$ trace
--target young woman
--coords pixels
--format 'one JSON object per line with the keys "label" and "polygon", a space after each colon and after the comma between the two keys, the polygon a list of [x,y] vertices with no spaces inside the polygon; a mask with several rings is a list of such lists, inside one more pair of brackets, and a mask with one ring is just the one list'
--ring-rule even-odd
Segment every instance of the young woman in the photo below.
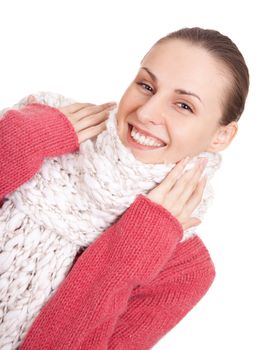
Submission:
{"label": "young woman", "polygon": [[[194,157],[204,152],[216,155],[228,146],[236,134],[238,121],[243,110],[249,84],[247,67],[241,54],[231,40],[217,32],[193,28],[180,30],[167,36],[155,44],[142,60],[140,70],[120,101],[117,113],[117,131],[121,142],[134,157],[129,159],[134,180],[135,164],[154,164],[154,168],[179,162],[158,186],[138,197],[120,219],[109,228],[82,254],[61,286],[46,305],[32,326],[22,346],[27,349],[116,349],[120,348],[149,349],[190,310],[207,291],[215,275],[213,264],[207,251],[201,240],[194,234],[185,235],[188,229],[199,222],[193,213],[201,201],[205,180],[199,181],[204,167],[200,166],[183,173],[187,163],[186,156]],[[33,129],[21,149],[28,160],[22,176],[13,174],[12,183],[18,185],[30,178],[39,167],[44,157],[75,150],[78,144],[72,134],[71,123],[79,134],[91,130],[88,116],[95,107],[76,104],[57,109],[37,104],[32,104],[19,111],[8,111],[2,122],[3,135],[12,135],[13,119],[29,132]],[[100,110],[97,130],[103,127],[106,114]],[[118,164],[123,164],[123,153],[112,152]],[[6,190],[2,193],[3,197],[15,188],[3,180]],[[39,152],[35,157],[28,152],[38,144]],[[2,160],[8,172],[15,166]],[[63,132],[59,139],[56,124]],[[11,310],[5,317],[15,317]],[[71,124],[64,118],[64,114],[69,116]],[[113,178],[106,176],[105,183]],[[51,264],[46,258],[43,264]],[[13,223],[13,228],[18,229],[18,225]],[[20,222],[19,229],[26,223]],[[7,151],[15,147],[7,146]],[[184,241],[178,244],[183,235]],[[39,121],[34,116],[40,115]],[[38,142],[35,133],[39,134]],[[105,139],[99,135],[97,139]],[[112,188],[116,188],[112,181]]]}

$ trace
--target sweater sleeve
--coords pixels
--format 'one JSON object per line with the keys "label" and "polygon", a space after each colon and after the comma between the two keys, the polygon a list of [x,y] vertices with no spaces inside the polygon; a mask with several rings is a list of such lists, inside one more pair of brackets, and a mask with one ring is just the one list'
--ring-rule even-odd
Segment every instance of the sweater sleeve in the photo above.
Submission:
{"label": "sweater sleeve", "polygon": [[37,317],[23,342],[21,349],[26,350],[42,349],[47,350],[52,349],[56,350],[61,349],[79,350],[95,329],[99,331],[100,339],[96,339],[97,345],[88,348],[102,350],[107,348],[107,342],[113,331],[119,316],[126,311],[128,300],[133,289],[140,285],[148,283],[153,280],[170,258],[182,236],[182,229],[180,223],[163,207],[151,201],[143,195],[139,195],[135,201],[117,222],[103,233],[79,258],[69,274],[56,292]]}
{"label": "sweater sleeve", "polygon": [[[150,349],[169,331],[183,319],[186,314],[192,309],[205,294],[213,282],[215,275],[215,268],[207,250],[200,239],[196,235],[195,237],[178,244],[175,252],[162,270],[153,281],[145,285],[136,287],[131,294],[126,312],[121,316],[116,324],[114,332],[110,339],[107,350],[145,350]],[[80,349],[91,349],[87,338],[85,346]],[[90,338],[93,342],[95,338],[93,333]]]}
{"label": "sweater sleeve", "polygon": [[26,106],[18,110],[8,110],[0,119],[0,200],[9,193],[13,191],[33,176],[39,169],[45,157],[60,155],[77,150],[79,147],[77,136],[71,124],[64,114],[57,109],[43,104],[35,103]]}

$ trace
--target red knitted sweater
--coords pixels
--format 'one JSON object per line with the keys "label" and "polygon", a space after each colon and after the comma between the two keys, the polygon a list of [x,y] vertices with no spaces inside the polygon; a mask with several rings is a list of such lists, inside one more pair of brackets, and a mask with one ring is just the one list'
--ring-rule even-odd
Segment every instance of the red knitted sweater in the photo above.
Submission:
{"label": "red knitted sweater", "polygon": [[[35,320],[21,347],[26,350],[102,349],[150,349],[191,310],[207,291],[215,276],[214,265],[205,246],[197,235],[179,244],[182,234],[182,229],[178,221],[163,207],[151,201],[143,195],[139,195],[135,201],[115,224],[104,232],[77,260],[69,274]],[[61,112],[54,108],[38,104],[32,104],[17,111],[9,110],[0,121],[0,198],[3,198],[33,176],[37,172],[45,157],[54,156],[77,150],[79,146],[76,135],[71,124]]]}

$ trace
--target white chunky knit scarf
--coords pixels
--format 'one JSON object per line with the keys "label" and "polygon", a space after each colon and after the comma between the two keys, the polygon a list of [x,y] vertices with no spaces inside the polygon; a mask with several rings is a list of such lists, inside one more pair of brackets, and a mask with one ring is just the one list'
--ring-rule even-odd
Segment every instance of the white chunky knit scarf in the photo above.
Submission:
{"label": "white chunky knit scarf", "polygon": [[[88,245],[116,220],[133,202],[140,192],[145,194],[164,178],[175,164],[145,164],[135,159],[131,151],[122,144],[117,133],[116,108],[110,114],[107,124],[107,129],[98,136],[96,140],[82,143],[78,152],[48,159],[45,160],[40,170],[32,179],[10,194],[0,211],[0,349],[16,349],[35,318],[43,306],[65,277],[79,249]],[[192,216],[202,218],[213,197],[213,192],[209,183],[210,179],[221,164],[221,155],[214,153],[203,152],[189,162],[186,170],[192,167],[198,157],[207,157],[209,161],[205,170],[208,180],[201,203]],[[38,101],[56,107],[62,106],[75,102],[60,95],[49,93],[39,93],[34,95]],[[184,231],[184,241],[197,230],[194,228]],[[25,103],[24,99],[12,108],[19,108]]]}

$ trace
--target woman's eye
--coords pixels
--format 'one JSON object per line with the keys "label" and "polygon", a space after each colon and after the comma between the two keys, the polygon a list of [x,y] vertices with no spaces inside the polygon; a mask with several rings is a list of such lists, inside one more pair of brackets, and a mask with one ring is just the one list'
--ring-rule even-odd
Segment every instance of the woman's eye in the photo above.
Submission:
{"label": "woman's eye", "polygon": [[[153,92],[153,88],[149,85],[145,83],[141,82],[137,82],[137,85],[141,86],[144,89],[150,92]],[[177,104],[180,105],[181,105],[181,109],[187,110],[191,112],[192,114],[193,112],[193,111],[191,107],[187,104],[183,102]]]}
{"label": "woman's eye", "polygon": [[151,92],[154,90],[147,84],[142,82],[138,82],[137,84],[144,88],[146,90]]}
{"label": "woman's eye", "polygon": [[182,103],[178,103],[178,105],[181,105],[181,109],[189,110],[192,114],[193,112],[193,111],[191,107],[188,107],[190,106],[185,103],[181,102]]}

